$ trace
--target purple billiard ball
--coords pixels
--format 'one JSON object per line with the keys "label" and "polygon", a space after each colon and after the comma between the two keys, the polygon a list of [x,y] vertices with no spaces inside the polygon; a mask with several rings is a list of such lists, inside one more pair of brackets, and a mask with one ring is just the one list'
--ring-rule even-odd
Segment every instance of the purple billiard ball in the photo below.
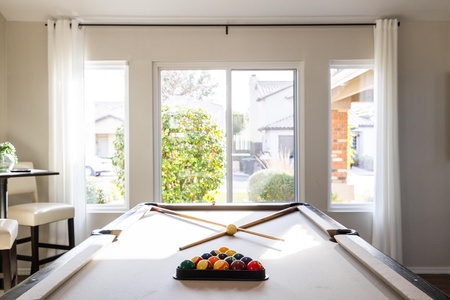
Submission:
{"label": "purple billiard ball", "polygon": [[253,260],[253,259],[249,257],[244,257],[240,259],[241,261],[245,263],[245,265],[249,265],[247,264]]}

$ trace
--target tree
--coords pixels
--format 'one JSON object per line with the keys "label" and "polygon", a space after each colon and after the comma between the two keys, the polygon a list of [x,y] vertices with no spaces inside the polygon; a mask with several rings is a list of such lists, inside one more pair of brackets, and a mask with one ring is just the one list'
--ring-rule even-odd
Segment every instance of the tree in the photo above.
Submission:
{"label": "tree", "polygon": [[122,125],[117,128],[115,135],[115,138],[113,142],[113,147],[114,145],[115,150],[114,154],[112,158],[112,163],[115,169],[116,175],[117,173],[116,185],[121,195],[124,196],[125,192],[125,170],[124,147],[124,126]]}
{"label": "tree", "polygon": [[198,100],[205,100],[213,95],[218,84],[213,79],[210,72],[202,70],[165,70],[161,72],[161,87],[162,103],[163,103],[172,96],[186,96]]}
{"label": "tree", "polygon": [[183,107],[171,108],[163,105],[162,112],[162,201],[171,203],[186,202],[194,203],[212,201],[214,192],[217,191],[223,180],[225,169],[224,132],[204,109]]}

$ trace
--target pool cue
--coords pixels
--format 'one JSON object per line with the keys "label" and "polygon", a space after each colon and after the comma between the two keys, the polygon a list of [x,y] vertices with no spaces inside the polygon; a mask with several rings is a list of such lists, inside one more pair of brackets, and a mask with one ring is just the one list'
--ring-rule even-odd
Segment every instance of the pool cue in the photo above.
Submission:
{"label": "pool cue", "polygon": [[226,235],[226,232],[224,231],[203,239],[187,245],[180,247],[179,246],[179,250],[184,250],[191,247],[207,242],[223,236]]}
{"label": "pool cue", "polygon": [[237,231],[241,231],[246,233],[255,235],[266,238],[274,240],[277,240],[284,241],[284,239],[268,235],[252,231],[250,231],[246,229],[240,228],[242,227],[237,227]]}
{"label": "pool cue", "polygon": [[244,229],[260,224],[265,222],[279,217],[292,212],[299,209],[298,208],[297,206],[292,206],[277,212],[273,214],[256,220],[246,224],[240,226],[239,228]]}
{"label": "pool cue", "polygon": [[151,208],[161,213],[165,213],[181,217],[191,219],[193,220],[207,223],[223,227],[226,227],[226,225],[203,219],[196,217],[179,213],[174,211],[170,210],[155,206],[154,206]]}
{"label": "pool cue", "polygon": [[[165,213],[177,216],[190,219],[197,221],[205,222],[211,224],[223,227],[227,227],[227,225],[222,224],[207,220],[192,216],[180,213],[170,210],[155,206],[151,208],[154,209],[159,212],[164,213]],[[264,234],[251,231],[241,227],[237,227],[237,231],[240,231],[266,238],[274,240],[282,240],[283,242],[283,239]]]}

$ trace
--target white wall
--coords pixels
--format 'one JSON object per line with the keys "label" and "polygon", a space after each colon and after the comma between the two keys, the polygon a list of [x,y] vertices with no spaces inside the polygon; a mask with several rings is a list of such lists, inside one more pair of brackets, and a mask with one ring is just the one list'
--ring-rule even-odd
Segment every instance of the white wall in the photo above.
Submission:
{"label": "white wall", "polygon": [[[132,206],[143,201],[153,201],[153,158],[152,63],[164,61],[305,61],[305,127],[306,157],[305,200],[326,212],[327,205],[328,145],[328,61],[340,59],[369,59],[373,57],[373,36],[371,27],[331,28],[265,28],[232,28],[227,36],[223,28],[90,28],[86,30],[86,60],[125,60],[129,61],[130,119],[130,197]],[[450,124],[448,117],[449,105],[450,22],[429,23],[402,22],[399,32],[399,67],[400,129],[402,133],[400,139],[403,204],[404,257],[406,266],[429,268],[440,267],[450,272],[449,191]],[[46,27],[40,23],[8,22],[8,117],[24,122],[8,128],[8,135],[19,147],[19,154],[39,162],[44,167],[47,161],[47,110]],[[349,227],[357,229],[365,239],[370,239],[371,213],[331,213],[332,217]],[[91,228],[102,227],[116,215],[91,215],[88,223]]]}

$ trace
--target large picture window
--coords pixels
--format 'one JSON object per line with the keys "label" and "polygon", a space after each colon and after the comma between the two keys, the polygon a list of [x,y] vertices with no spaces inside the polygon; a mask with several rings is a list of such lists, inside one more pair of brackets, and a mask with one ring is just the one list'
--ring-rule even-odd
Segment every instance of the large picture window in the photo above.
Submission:
{"label": "large picture window", "polygon": [[192,203],[288,202],[297,201],[296,182],[297,177],[298,129],[296,124],[298,103],[297,92],[297,69],[292,67],[244,68],[231,66],[208,68],[178,68],[174,66],[159,66],[155,69],[158,79],[158,102],[156,110],[158,122],[156,135],[159,142],[155,151],[157,155],[154,163],[160,171],[157,195],[162,202],[175,203]]}

